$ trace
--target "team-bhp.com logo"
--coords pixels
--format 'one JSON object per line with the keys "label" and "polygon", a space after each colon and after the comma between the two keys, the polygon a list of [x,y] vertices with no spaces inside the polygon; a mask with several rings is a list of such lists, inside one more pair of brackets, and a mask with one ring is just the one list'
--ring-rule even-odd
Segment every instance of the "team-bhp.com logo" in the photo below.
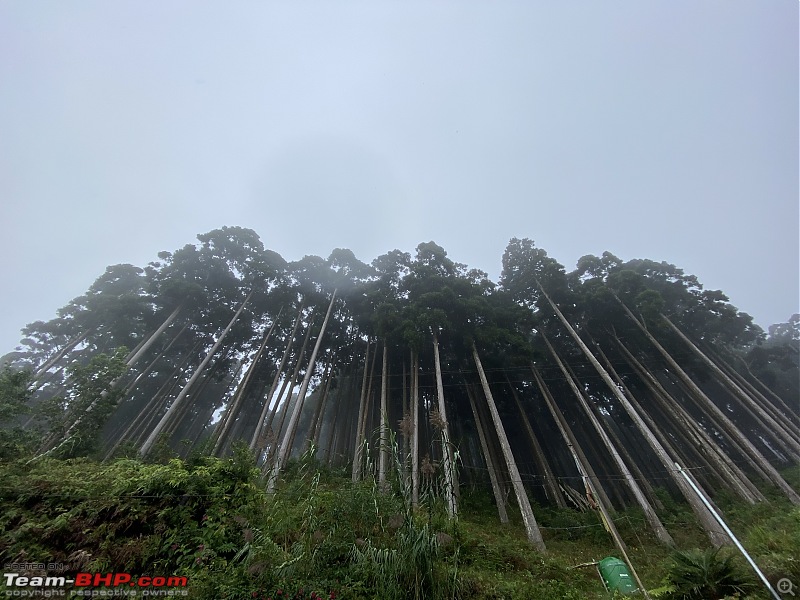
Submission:
{"label": "team-bhp.com logo", "polygon": [[94,573],[80,572],[73,579],[62,576],[33,576],[16,573],[4,573],[5,596],[24,597],[38,596],[43,597],[65,596],[65,586],[73,586],[69,596],[95,597],[124,596],[134,597],[157,596],[187,596],[187,578],[179,576],[142,576],[134,578],[130,573]]}

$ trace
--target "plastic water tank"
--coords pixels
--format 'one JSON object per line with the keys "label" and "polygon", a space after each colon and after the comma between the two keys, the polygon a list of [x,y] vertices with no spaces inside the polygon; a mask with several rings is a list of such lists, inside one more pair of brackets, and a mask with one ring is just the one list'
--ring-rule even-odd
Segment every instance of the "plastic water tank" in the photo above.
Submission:
{"label": "plastic water tank", "polygon": [[634,594],[638,589],[627,565],[621,560],[615,557],[607,557],[598,562],[597,568],[609,592],[617,591],[624,595]]}

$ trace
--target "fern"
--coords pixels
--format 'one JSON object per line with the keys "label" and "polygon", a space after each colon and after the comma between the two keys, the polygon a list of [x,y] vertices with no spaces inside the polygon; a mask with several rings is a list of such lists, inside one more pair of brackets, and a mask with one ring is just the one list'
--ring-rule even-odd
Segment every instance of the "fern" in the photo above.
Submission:
{"label": "fern", "polygon": [[743,596],[754,588],[750,579],[742,575],[734,561],[732,556],[720,556],[720,549],[677,551],[672,554],[667,576],[667,585],[672,588],[665,597],[671,600],[714,600],[732,596]]}

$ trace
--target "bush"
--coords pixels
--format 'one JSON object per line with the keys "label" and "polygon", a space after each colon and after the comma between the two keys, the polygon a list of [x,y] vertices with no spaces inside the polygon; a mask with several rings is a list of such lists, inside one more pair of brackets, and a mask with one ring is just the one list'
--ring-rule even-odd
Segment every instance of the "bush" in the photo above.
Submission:
{"label": "bush", "polygon": [[755,588],[753,581],[734,561],[732,555],[720,556],[720,549],[676,551],[672,554],[667,569],[666,581],[669,593],[665,597],[671,600],[719,600],[729,597],[741,597]]}

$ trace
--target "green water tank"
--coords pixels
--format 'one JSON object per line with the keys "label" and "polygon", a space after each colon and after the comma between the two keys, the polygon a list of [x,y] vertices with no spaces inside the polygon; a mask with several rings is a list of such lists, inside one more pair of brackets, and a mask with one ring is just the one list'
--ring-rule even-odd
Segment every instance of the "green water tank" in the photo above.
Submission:
{"label": "green water tank", "polygon": [[599,561],[597,567],[600,575],[603,580],[608,591],[612,592],[617,591],[624,595],[629,595],[639,591],[630,572],[625,562],[615,557],[607,557]]}

